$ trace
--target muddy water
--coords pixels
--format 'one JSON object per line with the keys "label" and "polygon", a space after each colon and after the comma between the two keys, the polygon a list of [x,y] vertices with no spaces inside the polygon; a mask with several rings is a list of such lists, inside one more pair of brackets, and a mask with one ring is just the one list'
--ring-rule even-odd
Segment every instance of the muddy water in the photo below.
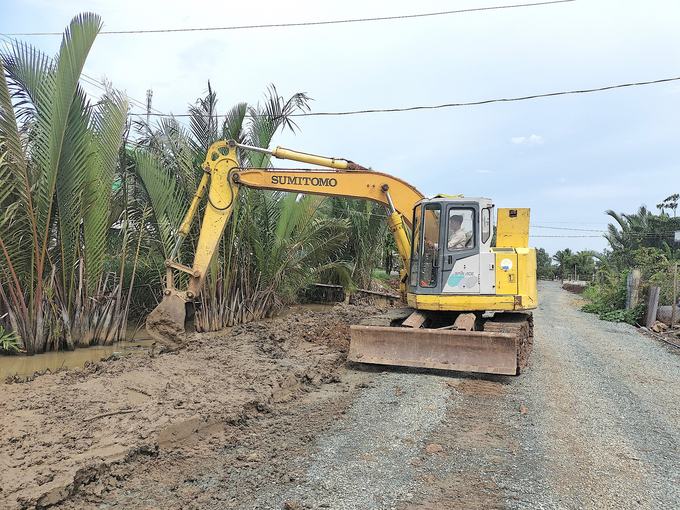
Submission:
{"label": "muddy water", "polygon": [[[48,368],[53,372],[62,367],[74,368],[83,366],[86,361],[97,363],[103,358],[107,358],[116,353],[123,355],[130,353],[143,353],[148,352],[153,342],[147,335],[144,329],[136,331],[131,330],[127,336],[137,335],[130,341],[118,342],[109,346],[95,346],[87,348],[81,348],[71,351],[50,352],[32,356],[0,356],[0,384],[6,376],[16,374],[21,377],[31,376],[37,371],[43,371]],[[332,308],[333,304],[309,304],[284,308],[279,315],[271,320],[277,320],[293,313],[299,313],[306,309],[314,311],[322,311]]]}
{"label": "muddy water", "polygon": [[281,310],[277,316],[270,320],[275,320],[283,318],[291,314],[296,313],[300,313],[305,310],[310,310],[315,312],[319,311],[323,311],[331,309],[337,303],[321,304],[314,303],[312,304],[308,304],[285,307]]}
{"label": "muddy water", "polygon": [[0,357],[0,378],[4,379],[7,375],[17,374],[21,377],[32,375],[37,371],[43,371],[48,368],[53,372],[63,366],[69,368],[82,367],[86,361],[95,363],[116,353],[124,355],[133,352],[148,352],[153,341],[147,338],[125,342],[119,342],[109,346],[95,346],[87,348],[81,348],[71,351],[49,352],[32,356],[6,356]]}

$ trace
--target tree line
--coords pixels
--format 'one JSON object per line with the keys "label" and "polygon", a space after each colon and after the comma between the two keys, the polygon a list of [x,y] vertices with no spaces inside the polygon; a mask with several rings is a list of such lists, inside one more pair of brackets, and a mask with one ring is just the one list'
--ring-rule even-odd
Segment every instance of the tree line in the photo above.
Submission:
{"label": "tree line", "polygon": [[607,209],[606,214],[612,219],[604,236],[609,246],[602,252],[584,251],[574,253],[568,248],[559,251],[551,258],[542,248],[537,250],[537,273],[539,278],[547,279],[575,277],[591,282],[585,293],[592,301],[583,310],[599,314],[602,318],[637,323],[644,313],[644,303],[630,309],[626,308],[627,290],[627,278],[635,268],[640,270],[643,284],[641,289],[643,296],[652,285],[660,288],[660,305],[670,305],[673,299],[674,267],[680,260],[680,246],[675,240],[675,232],[680,231],[680,219],[676,215],[680,194],[672,194],[656,206],[656,213],[642,204],[635,213],[619,213]]}

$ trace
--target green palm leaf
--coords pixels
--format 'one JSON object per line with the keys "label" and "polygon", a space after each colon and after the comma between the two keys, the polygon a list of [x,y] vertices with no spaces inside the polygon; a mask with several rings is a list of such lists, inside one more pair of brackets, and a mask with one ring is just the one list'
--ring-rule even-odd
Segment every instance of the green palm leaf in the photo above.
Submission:
{"label": "green palm leaf", "polygon": [[[42,279],[50,229],[50,221],[59,170],[82,164],[90,141],[81,139],[84,133],[82,114],[72,112],[74,99],[83,107],[82,94],[79,90],[78,81],[88,54],[101,25],[99,16],[92,14],[83,14],[74,18],[65,33],[56,63],[56,71],[48,73],[42,83],[37,87],[35,98],[39,106],[49,103],[49,107],[39,108],[38,125],[39,134],[36,140],[35,154],[42,167],[42,180],[36,202],[37,215],[43,232],[41,241],[42,247],[37,269],[38,282]],[[71,229],[67,225],[61,233],[71,235]],[[69,263],[71,258],[64,252],[63,261]],[[66,133],[69,123],[76,133]],[[62,155],[66,155],[67,161],[61,162]],[[60,183],[60,187],[70,187]],[[63,243],[66,236],[62,236]]]}
{"label": "green palm leaf", "polygon": [[84,198],[83,227],[86,269],[90,291],[102,271],[102,261],[105,249],[106,235],[110,226],[109,214],[113,182],[117,164],[119,151],[125,127],[127,108],[127,99],[119,93],[112,91],[105,95],[95,110],[92,121],[93,139],[92,151],[94,156],[86,168]]}
{"label": "green palm leaf", "polygon": [[57,228],[59,232],[58,240],[59,258],[53,257],[53,262],[60,261],[61,287],[64,303],[70,304],[73,297],[79,236],[82,216],[83,191],[88,168],[92,163],[93,156],[92,147],[92,135],[89,129],[90,118],[89,107],[81,90],[78,86],[72,102],[59,156],[59,164],[55,179],[55,195],[58,214]]}
{"label": "green palm leaf", "polygon": [[173,176],[168,174],[162,167],[158,159],[147,153],[139,151],[133,154],[136,170],[140,177],[153,209],[154,223],[165,259],[169,258],[175,242],[175,237],[187,206],[186,201],[179,199],[176,195],[177,182]]}

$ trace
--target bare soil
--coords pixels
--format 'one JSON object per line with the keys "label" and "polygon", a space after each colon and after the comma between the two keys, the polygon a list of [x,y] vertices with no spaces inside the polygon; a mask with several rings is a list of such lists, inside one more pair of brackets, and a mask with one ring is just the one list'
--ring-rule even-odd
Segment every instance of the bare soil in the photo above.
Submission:
{"label": "bare soil", "polygon": [[[56,504],[66,508],[98,508],[107,501],[128,508],[204,508],[220,502],[232,507],[245,501],[260,484],[292,481],[299,475],[285,466],[290,457],[306,456],[317,431],[324,430],[327,422],[338,418],[351,401],[351,376],[339,385],[349,341],[349,325],[378,310],[373,308],[338,305],[331,311],[291,315],[284,319],[237,326],[227,333],[193,334],[186,350],[158,354],[154,352],[110,358],[99,363],[38,377],[30,383],[5,385],[0,393],[0,432],[4,440],[0,446],[0,508],[45,508]],[[227,480],[230,490],[215,490]]]}

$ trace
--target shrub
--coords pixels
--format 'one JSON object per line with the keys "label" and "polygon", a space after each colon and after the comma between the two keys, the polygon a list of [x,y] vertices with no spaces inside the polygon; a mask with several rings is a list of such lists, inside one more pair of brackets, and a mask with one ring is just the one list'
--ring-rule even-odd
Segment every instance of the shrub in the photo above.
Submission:
{"label": "shrub", "polygon": [[645,305],[641,302],[637,304],[634,308],[628,309],[610,309],[609,305],[602,303],[593,303],[595,302],[584,305],[581,310],[585,312],[598,314],[600,319],[615,322],[625,322],[634,325],[638,324],[641,320],[645,311]]}

